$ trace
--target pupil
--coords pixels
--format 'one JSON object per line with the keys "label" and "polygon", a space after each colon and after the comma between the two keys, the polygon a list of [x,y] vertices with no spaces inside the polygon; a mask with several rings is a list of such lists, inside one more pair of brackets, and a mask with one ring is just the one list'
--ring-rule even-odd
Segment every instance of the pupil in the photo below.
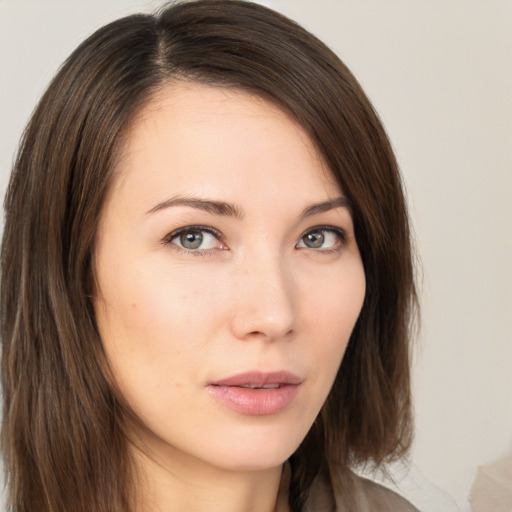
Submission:
{"label": "pupil", "polygon": [[203,234],[199,231],[190,232],[180,235],[180,242],[183,247],[189,249],[195,249],[199,248],[202,243],[203,239]]}
{"label": "pupil", "polygon": [[311,233],[308,233],[304,238],[304,242],[307,247],[314,248],[318,248],[322,246],[324,242],[325,238],[324,234],[321,232],[315,232]]}

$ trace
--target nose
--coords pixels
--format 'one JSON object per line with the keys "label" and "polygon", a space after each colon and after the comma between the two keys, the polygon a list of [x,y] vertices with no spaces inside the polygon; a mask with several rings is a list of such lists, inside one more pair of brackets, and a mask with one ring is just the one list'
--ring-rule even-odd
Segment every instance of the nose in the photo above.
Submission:
{"label": "nose", "polygon": [[296,328],[296,308],[297,296],[291,272],[286,270],[286,266],[280,257],[271,258],[267,256],[259,258],[253,256],[246,259],[251,260],[251,264],[245,262],[237,272],[235,301],[231,323],[232,332],[238,339],[249,340],[259,339],[273,341],[290,337]]}

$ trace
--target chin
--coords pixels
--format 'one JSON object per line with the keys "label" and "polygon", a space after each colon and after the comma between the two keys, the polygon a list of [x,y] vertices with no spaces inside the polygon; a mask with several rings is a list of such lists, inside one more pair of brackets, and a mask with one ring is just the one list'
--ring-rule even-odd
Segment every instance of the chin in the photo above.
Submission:
{"label": "chin", "polygon": [[307,433],[307,430],[298,432],[291,428],[277,428],[275,429],[255,429],[251,432],[247,430],[237,435],[228,436],[222,443],[223,449],[211,454],[215,465],[226,470],[249,471],[264,470],[282,465],[296,450]]}

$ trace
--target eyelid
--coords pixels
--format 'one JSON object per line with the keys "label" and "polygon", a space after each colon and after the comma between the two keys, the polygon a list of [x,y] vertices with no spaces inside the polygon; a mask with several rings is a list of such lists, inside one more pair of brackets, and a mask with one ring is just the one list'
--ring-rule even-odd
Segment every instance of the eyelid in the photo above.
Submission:
{"label": "eyelid", "polygon": [[162,245],[167,246],[172,245],[175,250],[188,254],[195,255],[200,255],[211,254],[212,249],[202,249],[192,250],[181,247],[178,245],[173,243],[173,240],[184,233],[192,231],[200,231],[208,233],[214,237],[220,242],[223,243],[224,238],[221,232],[212,226],[198,225],[187,225],[174,230],[166,235],[162,240]]}
{"label": "eyelid", "polygon": [[185,232],[192,231],[203,231],[207,232],[211,234],[220,240],[221,240],[223,236],[221,232],[215,228],[211,226],[199,225],[188,225],[179,228],[169,233],[163,238],[163,242],[169,243],[175,238],[179,235]]}
{"label": "eyelid", "polygon": [[[192,231],[202,231],[208,233],[217,239],[219,242],[224,243],[224,237],[221,232],[212,226],[200,225],[187,225],[174,230],[166,235],[162,240],[162,245],[166,246],[173,245],[173,249],[189,254],[196,255],[200,255],[211,254],[212,249],[196,250],[187,249],[173,243],[173,240],[184,233]],[[309,233],[317,231],[321,231],[333,233],[338,237],[340,242],[339,246],[332,248],[316,249],[305,246],[299,248],[311,249],[316,252],[326,252],[339,251],[342,246],[346,244],[347,240],[347,233],[343,228],[331,225],[318,225],[305,230],[300,237],[296,244],[296,248],[303,238]]]}
{"label": "eyelid", "polygon": [[342,228],[336,226],[328,225],[321,225],[317,226],[314,226],[310,228],[303,232],[298,241],[296,245],[297,246],[307,234],[318,231],[329,232],[336,234],[339,238],[340,242],[340,247],[334,248],[329,248],[323,249],[321,248],[317,249],[309,248],[304,245],[304,248],[312,250],[318,252],[326,252],[338,250],[347,243],[347,235],[346,231]]}

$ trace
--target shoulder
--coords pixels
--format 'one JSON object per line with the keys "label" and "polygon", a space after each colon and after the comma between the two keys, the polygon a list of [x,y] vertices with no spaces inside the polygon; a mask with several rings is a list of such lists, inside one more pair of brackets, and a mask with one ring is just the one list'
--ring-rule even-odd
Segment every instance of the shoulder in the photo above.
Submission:
{"label": "shoulder", "polygon": [[367,479],[355,475],[353,476],[356,499],[360,508],[356,509],[361,511],[396,512],[418,512],[417,508],[413,506],[410,502],[393,491],[381,485]]}
{"label": "shoulder", "polygon": [[368,479],[361,477],[348,470],[344,470],[331,474],[322,473],[317,476],[311,489],[305,510],[307,512],[420,512],[413,505],[393,491]]}

